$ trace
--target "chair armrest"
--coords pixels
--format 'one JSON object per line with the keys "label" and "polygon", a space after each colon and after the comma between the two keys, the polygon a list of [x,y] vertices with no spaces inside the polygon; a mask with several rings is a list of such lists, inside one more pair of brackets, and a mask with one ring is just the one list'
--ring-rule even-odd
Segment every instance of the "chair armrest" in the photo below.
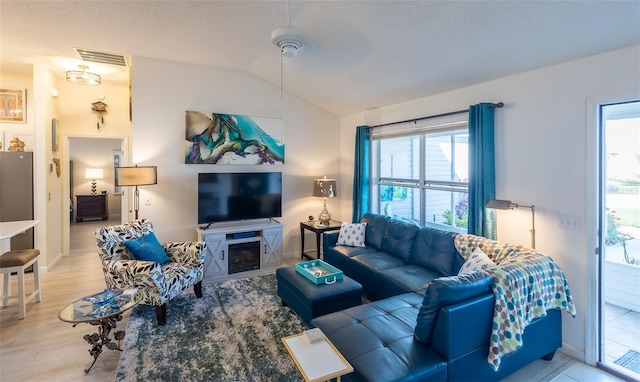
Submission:
{"label": "chair armrest", "polygon": [[143,289],[151,287],[157,290],[164,290],[165,281],[160,264],[149,261],[127,260],[102,261],[103,270],[107,287],[115,289],[129,289],[134,288],[139,289]]}
{"label": "chair armrest", "polygon": [[203,267],[207,251],[207,247],[204,241],[190,241],[184,242],[161,243],[171,261],[184,264],[195,267]]}
{"label": "chair armrest", "polygon": [[447,362],[454,360],[467,354],[479,347],[485,347],[489,349],[488,343],[490,338],[493,319],[494,301],[494,295],[490,292],[462,302],[442,307],[439,312],[433,332],[430,347]]}

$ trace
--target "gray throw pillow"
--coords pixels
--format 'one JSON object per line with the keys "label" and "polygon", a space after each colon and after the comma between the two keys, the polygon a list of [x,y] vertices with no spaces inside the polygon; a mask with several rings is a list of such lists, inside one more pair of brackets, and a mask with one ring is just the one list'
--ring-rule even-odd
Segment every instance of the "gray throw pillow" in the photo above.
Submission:
{"label": "gray throw pillow", "polygon": [[437,278],[433,280],[427,289],[422,305],[418,314],[414,335],[415,339],[428,345],[430,344],[433,331],[440,307],[453,304],[459,302],[490,292],[493,281],[493,276],[489,275],[482,270],[475,271],[455,276]]}

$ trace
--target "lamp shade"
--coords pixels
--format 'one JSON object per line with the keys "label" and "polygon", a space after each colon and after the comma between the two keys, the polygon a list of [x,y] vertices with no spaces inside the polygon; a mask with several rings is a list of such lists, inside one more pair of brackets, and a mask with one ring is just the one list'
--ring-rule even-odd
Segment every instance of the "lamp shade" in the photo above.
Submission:
{"label": "lamp shade", "polygon": [[487,208],[504,210],[516,208],[518,207],[518,205],[506,200],[497,200],[493,199],[488,201],[485,207]]}
{"label": "lamp shade", "polygon": [[137,166],[135,167],[115,167],[115,182],[116,186],[136,186],[157,184],[157,166]]}
{"label": "lamp shade", "polygon": [[321,179],[315,179],[314,182],[313,192],[313,196],[317,197],[321,197],[330,198],[337,197],[337,185],[335,179],[330,179],[325,178]]}
{"label": "lamp shade", "polygon": [[102,168],[87,168],[85,172],[85,178],[88,179],[101,179],[104,177]]}

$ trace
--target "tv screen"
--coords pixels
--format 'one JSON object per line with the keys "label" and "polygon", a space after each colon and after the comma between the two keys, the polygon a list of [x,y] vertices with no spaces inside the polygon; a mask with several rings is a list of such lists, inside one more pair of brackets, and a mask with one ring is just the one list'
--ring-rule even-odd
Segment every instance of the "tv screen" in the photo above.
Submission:
{"label": "tv screen", "polygon": [[264,172],[262,173],[198,173],[198,224],[205,224],[219,222],[282,217],[282,172]]}

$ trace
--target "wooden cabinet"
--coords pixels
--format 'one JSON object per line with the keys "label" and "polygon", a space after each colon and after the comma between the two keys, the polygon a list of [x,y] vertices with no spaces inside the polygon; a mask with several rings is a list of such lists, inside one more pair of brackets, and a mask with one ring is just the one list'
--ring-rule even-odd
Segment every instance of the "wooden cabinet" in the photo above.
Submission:
{"label": "wooden cabinet", "polygon": [[97,219],[108,220],[108,213],[107,194],[100,194],[98,195],[77,195],[76,212],[76,222],[81,222],[86,219]]}
{"label": "wooden cabinet", "polygon": [[201,240],[204,240],[207,246],[209,252],[205,261],[205,276],[212,278],[215,278],[227,275],[228,271],[228,264],[225,257],[226,247],[226,233],[213,233],[211,234],[205,234],[201,235]]}
{"label": "wooden cabinet", "polygon": [[262,237],[264,248],[262,255],[262,263],[265,267],[276,266],[280,266],[282,259],[282,245],[283,227],[281,226],[265,228],[262,231]]}
{"label": "wooden cabinet", "polygon": [[[254,223],[240,222],[223,224],[205,229],[201,228],[197,229],[198,235],[198,240],[206,241],[208,252],[205,262],[205,268],[204,283],[206,284],[242,275],[242,277],[269,273],[274,271],[282,262],[283,225],[275,222],[258,222]],[[254,269],[237,273],[230,273],[230,246],[246,243],[253,243],[256,242],[256,246],[259,257],[260,269]]]}

